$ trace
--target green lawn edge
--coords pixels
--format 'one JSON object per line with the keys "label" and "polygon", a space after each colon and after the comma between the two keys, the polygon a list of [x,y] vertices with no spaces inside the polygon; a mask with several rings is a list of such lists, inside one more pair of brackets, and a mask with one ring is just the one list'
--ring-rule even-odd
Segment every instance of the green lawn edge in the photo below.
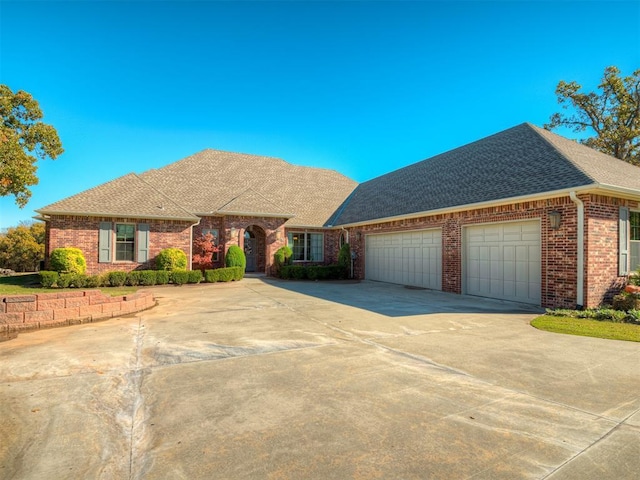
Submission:
{"label": "green lawn edge", "polygon": [[618,323],[587,319],[582,319],[549,315],[543,315],[534,319],[530,322],[532,326],[538,329],[555,333],[569,334],[574,335],[592,337],[605,339],[640,342],[640,325],[625,323]]}
{"label": "green lawn edge", "polygon": [[[40,286],[39,274],[22,274],[3,277],[0,277],[0,295],[29,295],[41,293],[52,293],[83,290],[75,288],[45,288]],[[131,294],[136,292],[139,287],[127,286],[121,287],[98,287],[105,295],[116,296]]]}

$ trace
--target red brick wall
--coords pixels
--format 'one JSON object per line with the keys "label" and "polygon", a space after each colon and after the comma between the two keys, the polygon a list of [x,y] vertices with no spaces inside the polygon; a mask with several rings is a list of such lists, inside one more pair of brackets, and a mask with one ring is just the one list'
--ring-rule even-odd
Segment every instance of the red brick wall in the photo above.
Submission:
{"label": "red brick wall", "polygon": [[[188,222],[141,219],[136,220],[120,218],[69,216],[52,216],[47,223],[46,258],[48,259],[50,252],[56,248],[67,247],[75,247],[80,249],[84,254],[87,264],[87,274],[93,275],[116,270],[129,271],[137,269],[155,269],[155,258],[162,249],[169,248],[181,248],[189,258],[190,252],[190,223]],[[103,221],[123,223],[145,223],[150,225],[149,246],[149,261],[145,263],[125,262],[99,263],[98,258],[99,224]]]}
{"label": "red brick wall", "polygon": [[619,267],[618,263],[619,235],[619,206],[626,206],[634,209],[638,209],[638,203],[609,197],[591,195],[585,199],[585,243],[586,247],[585,262],[586,281],[585,286],[585,306],[594,307],[604,302],[610,303],[614,295],[620,292],[628,280],[626,276],[618,276]]}

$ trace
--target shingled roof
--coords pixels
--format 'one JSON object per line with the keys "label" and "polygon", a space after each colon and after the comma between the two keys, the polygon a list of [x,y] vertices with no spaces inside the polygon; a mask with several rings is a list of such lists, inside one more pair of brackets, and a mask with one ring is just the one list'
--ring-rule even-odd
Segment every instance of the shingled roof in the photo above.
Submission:
{"label": "shingled roof", "polygon": [[149,170],[139,175],[129,174],[42,208],[37,212],[46,215],[65,214],[195,220],[204,215],[229,215],[268,216],[288,218],[289,226],[321,227],[356,186],[356,182],[334,171],[293,165],[277,158],[227,152],[208,149],[158,169]]}
{"label": "shingled roof", "polygon": [[128,218],[172,219],[179,220],[198,221],[197,217],[140,178],[138,175],[131,173],[57,202],[36,211],[45,215],[71,215],[114,216]]}
{"label": "shingled roof", "polygon": [[640,168],[529,124],[525,123],[499,133],[362,183],[344,202],[328,224],[342,225],[445,209],[590,186],[612,186],[640,192]]}

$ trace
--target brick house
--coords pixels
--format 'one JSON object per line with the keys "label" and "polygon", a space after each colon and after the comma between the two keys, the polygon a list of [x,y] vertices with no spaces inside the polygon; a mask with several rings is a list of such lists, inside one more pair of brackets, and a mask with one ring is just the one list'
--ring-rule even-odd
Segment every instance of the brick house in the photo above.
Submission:
{"label": "brick house", "polygon": [[[207,150],[161,168],[138,174],[129,174],[38,210],[47,224],[46,252],[61,246],[76,246],[84,252],[90,272],[152,268],[156,254],[165,247],[179,247],[191,258],[194,238],[210,231],[223,251],[235,244],[245,249],[248,271],[270,273],[275,250],[288,243],[293,249],[296,263],[335,263],[340,245],[348,241],[355,253],[354,277],[520,302],[549,307],[593,307],[609,300],[624,285],[630,272],[640,266],[640,169],[527,123],[359,184],[334,171],[293,165],[275,158]],[[223,254],[213,259],[222,267]]]}

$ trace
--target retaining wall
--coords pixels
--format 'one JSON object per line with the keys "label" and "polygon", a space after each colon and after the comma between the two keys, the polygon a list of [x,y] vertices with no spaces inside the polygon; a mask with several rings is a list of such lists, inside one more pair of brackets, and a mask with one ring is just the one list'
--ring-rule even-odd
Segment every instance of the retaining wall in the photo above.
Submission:
{"label": "retaining wall", "polygon": [[84,290],[53,293],[45,293],[30,295],[12,295],[0,297],[0,338],[13,338],[20,332],[63,326],[88,323],[138,312],[154,306],[156,302],[151,292],[142,290],[132,294],[112,297],[105,295],[99,290]]}

